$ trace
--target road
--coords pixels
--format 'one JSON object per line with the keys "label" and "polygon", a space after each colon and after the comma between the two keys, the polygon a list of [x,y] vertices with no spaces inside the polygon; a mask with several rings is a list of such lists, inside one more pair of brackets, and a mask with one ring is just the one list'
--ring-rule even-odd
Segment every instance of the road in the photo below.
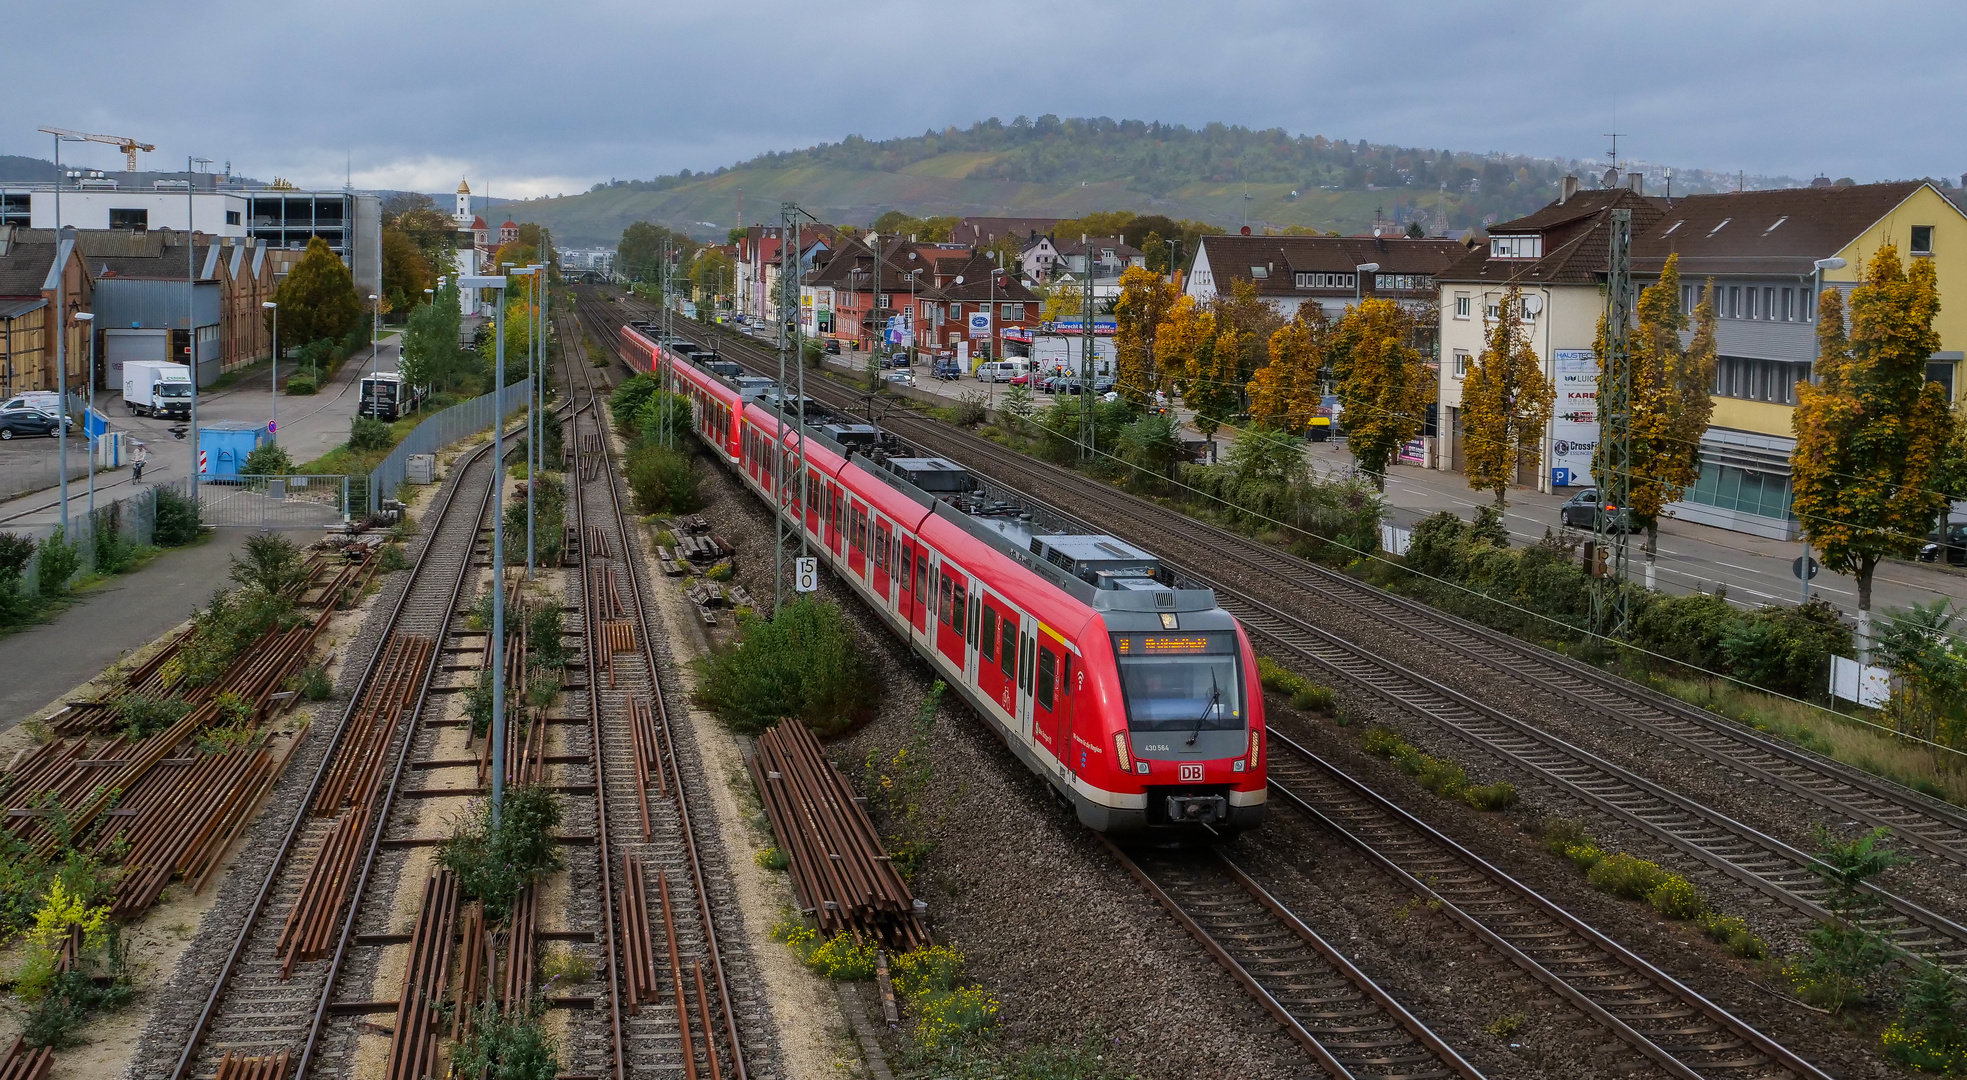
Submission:
{"label": "road", "polygon": [[[313,396],[279,396],[277,438],[297,463],[309,461],[346,441],[350,422],[359,402],[359,380],[378,365],[383,372],[397,370],[400,333],[384,337],[374,359],[366,351],[346,361],[332,380]],[[97,405],[115,429],[128,430],[149,447],[150,457],[141,486],[131,485],[128,467],[97,474],[97,505],[125,497],[153,483],[179,480],[191,471],[192,443],[171,435],[172,421],[130,415],[115,391],[98,391]],[[224,389],[199,395],[199,423],[222,421],[268,422],[274,405],[270,391],[271,367],[255,369]],[[58,519],[53,488],[0,503],[0,528],[37,533],[52,527]],[[56,440],[35,438],[21,448],[27,453],[52,457],[56,452]],[[80,513],[86,493],[85,482],[70,480],[71,513]],[[86,452],[84,441],[77,439],[69,447],[71,458]],[[282,379],[293,373],[288,366],[282,366]],[[2,454],[22,453],[10,445]]]}
{"label": "road", "polygon": [[[1796,604],[1802,597],[1801,584],[1792,572],[1792,563],[1804,551],[1801,542],[1783,542],[1669,518],[1662,526],[1650,584],[1666,592],[1682,594],[1725,587],[1729,599],[1751,606],[1773,603]],[[1386,494],[1388,524],[1407,528],[1430,514],[1445,510],[1469,520],[1489,496],[1470,490],[1461,474],[1397,465],[1388,471]],[[1967,608],[1967,573],[1947,567],[1890,559],[1874,573],[1872,610],[1880,612],[1946,597]],[[1559,531],[1559,506],[1574,492],[1552,495],[1521,487],[1509,493],[1505,522],[1514,541],[1524,545],[1540,542],[1548,531]],[[953,402],[965,394],[981,394],[994,409],[1009,387],[968,378],[948,383],[920,376],[916,388]],[[1856,581],[1825,570],[1811,584],[1811,596],[1825,598],[1854,619],[1857,608]],[[1319,475],[1344,474],[1355,464],[1342,441],[1306,445],[1308,461]],[[826,356],[830,368],[858,373],[865,370],[865,352]],[[1635,537],[1629,563],[1634,580],[1646,580],[1647,566]],[[1034,403],[1042,410],[1053,399],[1039,392]],[[1185,429],[1185,438],[1201,438],[1192,428]],[[1186,424],[1189,413],[1177,411]],[[1226,436],[1218,440],[1226,450]]]}

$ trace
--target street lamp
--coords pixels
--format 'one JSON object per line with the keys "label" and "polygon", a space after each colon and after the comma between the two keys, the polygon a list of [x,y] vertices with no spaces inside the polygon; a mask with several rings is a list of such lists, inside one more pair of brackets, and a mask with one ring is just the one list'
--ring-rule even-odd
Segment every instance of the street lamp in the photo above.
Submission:
{"label": "street lamp", "polygon": [[65,538],[68,525],[68,481],[66,469],[66,433],[68,410],[66,379],[66,356],[67,320],[65,290],[66,277],[65,268],[59,261],[59,251],[62,238],[62,227],[60,213],[60,195],[63,178],[60,165],[60,146],[62,142],[85,142],[82,137],[50,128],[41,128],[53,137],[56,173],[54,192],[55,227],[57,251],[57,276],[55,312],[57,324],[55,343],[59,404],[58,415],[58,442],[59,496],[61,523]]}
{"label": "street lamp", "polygon": [[1363,285],[1364,275],[1378,272],[1380,264],[1372,262],[1355,265],[1355,307],[1363,301]]}
{"label": "street lamp", "polygon": [[498,827],[502,807],[505,774],[504,631],[505,622],[503,532],[503,462],[504,306],[503,301],[508,279],[502,276],[464,276],[459,281],[460,289],[493,289],[500,293],[495,306],[494,436],[492,493],[494,532],[492,547],[492,626],[488,649],[491,661],[492,703],[492,769],[491,808],[493,827]]}
{"label": "street lamp", "polygon": [[[1847,259],[1834,256],[1814,261],[1812,275],[1814,287],[1809,302],[1817,302],[1822,292],[1824,272],[1843,269],[1848,265]],[[1806,533],[1803,537],[1803,550],[1799,576],[1800,580],[1801,602],[1807,605],[1810,595],[1811,546]],[[1810,376],[1813,380],[1815,363],[1820,357],[1820,336],[1813,336],[1813,355]],[[1868,631],[1860,634],[1865,639],[1861,645],[1868,645]],[[1860,618],[1868,621],[1868,613],[1860,611]],[[1860,662],[1868,662],[1868,657],[1861,654]],[[1805,308],[1807,314],[1807,302]]]}
{"label": "street lamp", "polygon": [[[88,406],[84,416],[85,432],[89,449],[87,492],[89,529],[91,543],[93,549],[95,522],[94,514],[95,504],[94,470],[96,438],[89,426],[90,415],[94,412],[95,346],[92,323],[94,316],[88,312],[77,312],[74,317],[89,333],[89,385]],[[64,403],[64,412],[58,419],[65,429],[67,422]]]}
{"label": "street lamp", "polygon": [[379,296],[371,293],[368,298],[372,305],[372,365],[370,411],[371,418],[377,418],[379,398],[379,389],[374,382],[379,374]]}
{"label": "street lamp", "polygon": [[279,345],[278,340],[278,303],[273,301],[264,301],[261,306],[264,310],[272,311],[272,360],[270,393],[271,401],[271,409],[269,427],[269,434],[273,436],[273,441],[277,443],[277,404],[279,391],[278,370]]}

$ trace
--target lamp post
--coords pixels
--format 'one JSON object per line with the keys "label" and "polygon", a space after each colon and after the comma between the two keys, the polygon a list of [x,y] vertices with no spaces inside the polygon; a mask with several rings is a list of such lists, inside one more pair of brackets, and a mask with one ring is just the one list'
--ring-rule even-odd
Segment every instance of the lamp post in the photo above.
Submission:
{"label": "lamp post", "polygon": [[371,293],[368,298],[372,305],[372,364],[370,406],[370,418],[378,418],[379,389],[375,381],[379,374],[379,296]]}
{"label": "lamp post", "polygon": [[269,426],[269,434],[273,437],[272,441],[277,444],[277,404],[279,392],[278,373],[279,344],[278,339],[278,303],[273,301],[263,301],[261,307],[272,313],[272,354],[270,388],[271,407]]}
{"label": "lamp post", "polygon": [[68,411],[66,384],[66,354],[67,322],[65,289],[66,279],[65,267],[60,260],[62,233],[60,196],[63,178],[60,166],[60,146],[62,142],[84,142],[81,137],[49,128],[39,129],[51,135],[54,141],[54,161],[56,169],[54,196],[57,277],[55,315],[56,321],[55,344],[59,405],[57,414],[59,489],[60,516],[65,538],[68,521],[68,481],[66,469],[66,434]]}
{"label": "lamp post", "polygon": [[495,306],[494,450],[492,488],[493,541],[492,546],[492,623],[490,640],[492,696],[492,764],[491,811],[493,828],[498,826],[503,803],[505,771],[504,633],[503,476],[504,293],[508,280],[502,276],[465,276],[459,282],[461,289],[492,289],[499,293]]}
{"label": "lamp post", "polygon": [[1364,275],[1378,272],[1380,264],[1373,262],[1355,265],[1355,308],[1363,301],[1363,285]]}
{"label": "lamp post", "polygon": [[[529,581],[532,577],[534,564],[534,528],[533,524],[537,467],[534,463],[534,452],[537,442],[534,430],[534,415],[532,395],[529,388],[527,399],[527,543],[526,576]],[[530,265],[522,268],[516,267],[509,271],[511,276],[526,277],[528,312],[527,362],[528,378],[532,378],[533,360],[534,325],[537,321],[532,312],[532,295],[536,289],[537,265]]]}
{"label": "lamp post", "polygon": [[[1809,303],[1818,302],[1823,288],[1824,271],[1844,269],[1848,264],[1846,259],[1834,256],[1813,261],[1813,288]],[[1811,546],[1806,532],[1802,537],[1802,560],[1799,573],[1800,583],[1801,603],[1808,604],[1810,595]],[[1861,611],[1859,615],[1862,625],[1860,631],[1860,649],[1865,650],[1869,644],[1868,612]],[[1810,378],[1814,379],[1815,362],[1820,358],[1820,344],[1813,344],[1813,352]],[[1868,663],[1868,655],[1862,650],[1859,657],[1860,663]],[[1813,343],[1820,343],[1820,337],[1813,334]]]}
{"label": "lamp post", "polygon": [[[88,312],[78,312],[74,317],[87,330],[89,338],[89,384],[88,405],[84,415],[85,425],[85,436],[89,449],[87,491],[87,503],[90,537],[93,548],[95,522],[94,518],[95,500],[94,470],[96,437],[90,429],[89,420],[94,408],[95,356],[94,337],[92,324],[94,315]],[[58,419],[66,428],[67,420],[65,412]]]}

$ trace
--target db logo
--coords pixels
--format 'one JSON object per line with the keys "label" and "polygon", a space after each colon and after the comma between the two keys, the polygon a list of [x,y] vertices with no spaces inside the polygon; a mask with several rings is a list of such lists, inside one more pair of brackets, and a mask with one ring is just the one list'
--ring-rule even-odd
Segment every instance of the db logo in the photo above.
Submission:
{"label": "db logo", "polygon": [[1199,763],[1182,763],[1179,767],[1179,781],[1184,782],[1202,782],[1204,778],[1204,766]]}

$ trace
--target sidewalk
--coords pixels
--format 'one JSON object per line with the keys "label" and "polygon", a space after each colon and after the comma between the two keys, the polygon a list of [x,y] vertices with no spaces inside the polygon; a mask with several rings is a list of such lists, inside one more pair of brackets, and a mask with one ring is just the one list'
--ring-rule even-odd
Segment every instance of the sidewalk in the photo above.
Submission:
{"label": "sidewalk", "polygon": [[168,550],[138,571],[103,582],[86,592],[50,622],[21,630],[0,639],[0,651],[6,656],[5,679],[0,681],[0,730],[10,728],[57,698],[91,679],[126,652],[145,645],[185,620],[227,582],[229,558],[241,552],[252,531],[244,529],[217,529],[198,545]]}

